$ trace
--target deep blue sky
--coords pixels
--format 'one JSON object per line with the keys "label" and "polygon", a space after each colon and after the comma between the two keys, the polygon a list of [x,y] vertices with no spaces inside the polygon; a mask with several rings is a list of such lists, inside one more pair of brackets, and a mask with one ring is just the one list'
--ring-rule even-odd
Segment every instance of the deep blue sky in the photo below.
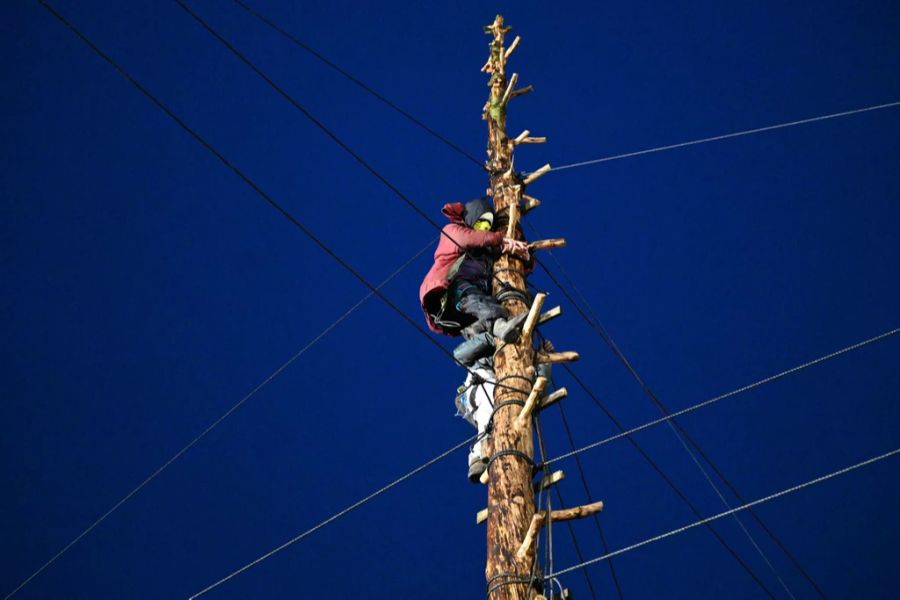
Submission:
{"label": "deep blue sky", "polygon": [[[367,291],[34,2],[4,2],[0,10],[3,85],[0,110],[3,371],[0,383],[0,589],[5,595]],[[567,236],[570,246],[557,255],[618,343],[667,406],[681,408],[900,325],[900,109],[892,109],[550,174],[529,190],[545,203],[529,218],[544,236]],[[481,28],[500,10],[524,41],[510,64],[537,91],[514,102],[509,122],[513,134],[526,127],[550,142],[518,153],[520,169],[575,161],[900,100],[900,10],[891,2],[743,3],[703,2],[516,3],[254,2],[254,6],[478,157],[483,153],[486,43]],[[372,299],[19,593],[16,598],[184,598],[470,435],[469,425],[453,417],[452,394],[463,372],[383,304]],[[241,64],[174,4],[57,1],[55,6],[371,280],[381,280],[435,235],[435,231]],[[210,593],[207,598],[474,598],[483,593],[484,530],[473,519],[485,501],[484,488],[466,483],[464,450]],[[747,498],[756,498],[900,445],[900,339],[893,338],[686,417],[681,421]],[[480,195],[487,182],[481,171],[225,0],[192,5],[437,220],[441,203]],[[759,513],[832,598],[894,598],[900,595],[896,550],[900,533],[900,461],[893,459],[759,507]],[[615,559],[626,598],[759,598],[763,593],[704,529],[697,529]],[[612,549],[693,521],[693,515],[625,441],[583,455],[592,491],[607,504],[601,520]],[[532,277],[567,314],[544,328],[559,348],[581,351],[576,371],[623,423],[632,427],[658,415],[634,381],[543,274]],[[635,436],[706,515],[723,507],[666,426]],[[615,431],[597,407],[561,373],[576,442],[584,445]],[[418,320],[417,288],[430,260],[427,253],[386,288],[387,295]],[[797,599],[814,597],[811,587],[746,515],[744,521]],[[734,523],[715,525],[780,599],[786,595]],[[543,418],[550,454],[569,450],[557,410]],[[554,531],[555,566],[577,562],[567,531]],[[586,557],[603,553],[590,521],[574,525]],[[586,500],[573,463],[561,490],[572,505]],[[588,568],[599,598],[614,594],[608,568]],[[589,597],[582,573],[564,578],[578,598]]]}

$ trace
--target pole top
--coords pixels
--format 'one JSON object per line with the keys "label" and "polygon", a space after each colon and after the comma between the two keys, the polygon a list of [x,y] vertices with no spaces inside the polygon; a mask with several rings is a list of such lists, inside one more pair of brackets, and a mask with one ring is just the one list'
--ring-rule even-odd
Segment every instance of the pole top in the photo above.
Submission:
{"label": "pole top", "polygon": [[496,41],[502,41],[504,34],[512,29],[508,26],[504,26],[504,20],[503,15],[497,14],[492,24],[485,26],[484,30],[486,34],[493,34]]}

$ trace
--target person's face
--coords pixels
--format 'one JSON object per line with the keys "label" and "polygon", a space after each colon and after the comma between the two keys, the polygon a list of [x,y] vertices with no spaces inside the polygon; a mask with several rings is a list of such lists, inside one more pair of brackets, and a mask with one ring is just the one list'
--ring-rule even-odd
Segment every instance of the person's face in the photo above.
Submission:
{"label": "person's face", "polygon": [[473,225],[473,229],[480,231],[490,231],[492,226],[491,222],[485,219],[478,219]]}

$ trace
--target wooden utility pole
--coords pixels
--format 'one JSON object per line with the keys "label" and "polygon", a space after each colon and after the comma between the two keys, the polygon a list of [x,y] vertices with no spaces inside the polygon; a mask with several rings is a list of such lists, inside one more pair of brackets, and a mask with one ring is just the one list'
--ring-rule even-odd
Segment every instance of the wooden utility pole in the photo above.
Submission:
{"label": "wooden utility pole", "polygon": [[[528,312],[517,342],[505,343],[498,339],[494,356],[495,386],[492,428],[486,442],[489,464],[482,480],[488,484],[488,507],[477,514],[476,523],[487,519],[487,562],[486,571],[488,600],[539,600],[543,575],[536,564],[537,536],[542,527],[550,527],[554,521],[582,518],[602,510],[602,502],[561,510],[535,511],[534,492],[563,480],[564,472],[547,473],[538,483],[531,482],[535,473],[532,415],[567,396],[565,387],[544,395],[547,379],[536,376],[536,363],[568,362],[579,359],[577,352],[556,352],[549,348],[535,348],[532,337],[537,326],[559,315],[559,306],[540,314],[547,294],[538,292],[532,300],[527,292],[525,265],[521,257],[505,253],[494,263],[493,294],[513,316]],[[484,31],[492,37],[489,57],[481,71],[488,73],[490,91],[483,117],[488,123],[488,160],[485,166],[490,174],[490,194],[493,199],[496,225],[505,229],[507,238],[523,239],[518,217],[541,204],[537,199],[524,193],[526,187],[551,169],[549,163],[526,176],[515,172],[513,158],[514,147],[523,143],[543,143],[547,138],[531,137],[527,129],[512,139],[506,133],[506,112],[511,99],[531,91],[531,85],[517,89],[518,74],[506,75],[506,61],[521,41],[518,35],[507,48],[503,40],[508,30],[499,14]],[[562,247],[566,240],[559,238],[530,242],[530,251]]]}
{"label": "wooden utility pole", "polygon": [[[499,384],[495,389],[494,405],[493,430],[487,442],[491,459],[488,475],[487,563],[486,570],[488,600],[527,600],[539,593],[539,587],[531,583],[535,549],[533,545],[520,559],[517,555],[535,514],[534,492],[532,488],[533,466],[533,439],[531,423],[520,427],[514,423],[522,408],[519,404],[503,404],[511,399],[525,403],[535,379],[534,355],[531,334],[521,336],[517,343],[503,344],[499,339],[493,365]],[[506,110],[510,100],[525,91],[515,89],[518,75],[506,76],[506,61],[519,42],[519,37],[506,49],[503,37],[510,28],[504,26],[503,17],[499,15],[484,31],[492,36],[489,59],[482,70],[490,75],[490,94],[484,109],[484,118],[488,124],[488,155],[487,168],[490,174],[490,189],[498,225],[507,227],[507,236],[522,239],[517,217],[522,210],[524,180],[513,169],[513,151],[516,143],[539,141],[526,135],[510,139],[506,131]],[[519,257],[505,253],[495,262],[493,292],[512,316],[528,311],[527,295],[515,293],[526,290],[524,263]]]}

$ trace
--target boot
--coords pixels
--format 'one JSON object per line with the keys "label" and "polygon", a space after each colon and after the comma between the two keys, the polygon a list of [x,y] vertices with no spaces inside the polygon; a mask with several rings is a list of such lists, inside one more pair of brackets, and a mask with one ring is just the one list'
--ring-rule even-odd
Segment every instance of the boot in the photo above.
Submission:
{"label": "boot", "polygon": [[487,460],[479,455],[481,454],[479,453],[470,452],[469,459],[468,478],[471,483],[479,483],[480,477],[487,467]]}
{"label": "boot", "polygon": [[471,366],[479,359],[485,356],[492,354],[494,349],[494,337],[489,333],[483,332],[463,342],[456,347],[453,352],[454,358],[467,367]]}
{"label": "boot", "polygon": [[516,341],[521,326],[529,313],[525,312],[508,319],[499,318],[494,322],[493,331],[495,336],[504,342],[509,343]]}

